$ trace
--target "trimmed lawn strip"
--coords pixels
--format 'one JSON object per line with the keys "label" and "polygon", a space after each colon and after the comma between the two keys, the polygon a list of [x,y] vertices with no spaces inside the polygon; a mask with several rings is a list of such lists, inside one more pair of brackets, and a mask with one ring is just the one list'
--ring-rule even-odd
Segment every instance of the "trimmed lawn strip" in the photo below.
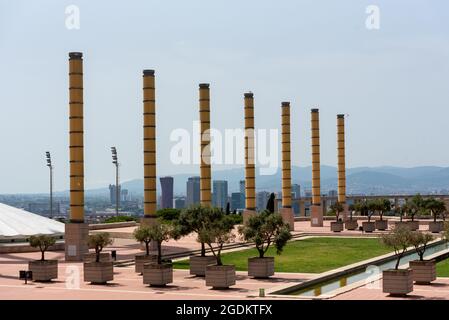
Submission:
{"label": "trimmed lawn strip", "polygon": [[[380,243],[379,239],[361,238],[335,238],[317,237],[289,242],[284,249],[282,255],[276,255],[276,249],[271,246],[265,256],[275,256],[275,272],[281,272],[304,273],[321,273],[388,253],[391,251]],[[223,254],[222,259],[224,264],[234,264],[237,271],[247,271],[247,258],[257,256],[257,250],[253,248]],[[186,260],[174,262],[173,267],[179,269],[189,269],[189,262],[187,258]]]}

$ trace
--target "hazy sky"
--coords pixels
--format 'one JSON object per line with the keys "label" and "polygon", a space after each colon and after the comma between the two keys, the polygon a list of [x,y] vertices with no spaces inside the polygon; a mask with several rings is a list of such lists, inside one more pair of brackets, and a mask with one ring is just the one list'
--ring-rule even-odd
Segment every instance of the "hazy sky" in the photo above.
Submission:
{"label": "hazy sky", "polygon": [[[192,121],[198,120],[198,82],[211,82],[211,123],[218,129],[243,127],[243,92],[250,90],[255,94],[256,128],[280,128],[280,101],[292,102],[292,160],[294,165],[310,165],[310,108],[320,107],[322,164],[336,165],[336,113],[347,113],[347,163],[348,167],[389,165],[400,166],[438,165],[449,166],[448,132],[449,114],[449,6],[448,0],[344,1],[251,1],[192,0],[186,1],[21,1],[0,0],[0,193],[43,192],[48,188],[48,170],[45,165],[45,151],[51,151],[55,165],[55,189],[68,190],[68,51],[82,51],[84,55],[86,187],[103,186],[114,182],[114,169],[111,161],[110,146],[116,145],[122,163],[121,178],[125,180],[143,177],[142,136],[142,68],[156,68],[157,104],[158,174],[197,172],[197,166],[176,166],[170,163],[169,152],[174,143],[169,140],[170,132],[178,127],[192,130]],[[370,30],[365,27],[367,5],[377,5],[380,9],[380,30]],[[74,4],[80,8],[80,30],[66,29],[66,6]]]}

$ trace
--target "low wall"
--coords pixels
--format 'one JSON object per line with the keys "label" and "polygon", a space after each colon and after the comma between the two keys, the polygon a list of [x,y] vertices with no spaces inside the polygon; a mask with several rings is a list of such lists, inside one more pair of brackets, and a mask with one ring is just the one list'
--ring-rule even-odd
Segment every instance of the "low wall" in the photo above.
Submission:
{"label": "low wall", "polygon": [[91,224],[89,226],[89,230],[94,230],[111,229],[115,228],[132,227],[137,226],[137,223],[134,221],[130,221],[128,222],[121,222],[111,223]]}
{"label": "low wall", "polygon": [[[16,253],[35,252],[40,251],[39,248],[34,248],[30,246],[28,242],[24,242],[22,243],[1,243],[0,246],[0,254]],[[63,251],[65,248],[64,241],[62,240],[57,242],[54,246],[52,246],[47,250],[52,251]]]}

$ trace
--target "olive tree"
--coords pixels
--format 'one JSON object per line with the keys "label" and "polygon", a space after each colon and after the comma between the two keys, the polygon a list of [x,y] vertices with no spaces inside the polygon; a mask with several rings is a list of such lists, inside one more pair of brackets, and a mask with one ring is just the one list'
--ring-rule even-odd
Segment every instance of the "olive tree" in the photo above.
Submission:
{"label": "olive tree", "polygon": [[387,233],[382,235],[381,238],[382,242],[385,246],[393,248],[397,259],[395,267],[396,271],[399,267],[400,261],[404,255],[408,248],[408,247],[412,245],[411,237],[412,237],[411,232],[409,228],[404,226],[396,226],[393,230]]}
{"label": "olive tree", "polygon": [[100,262],[100,254],[104,247],[105,247],[112,244],[113,243],[113,239],[111,238],[109,233],[105,232],[103,233],[99,233],[91,235],[89,235],[88,241],[88,245],[95,248],[96,260],[96,262]]}
{"label": "olive tree", "polygon": [[283,222],[282,216],[279,214],[274,214],[267,210],[266,210],[261,213],[248,219],[244,225],[239,227],[239,232],[245,241],[250,242],[254,242],[259,254],[259,258],[263,258],[265,254],[271,245],[275,246],[277,254],[281,254],[284,247],[291,238],[292,236],[287,224]]}
{"label": "olive tree", "polygon": [[55,238],[48,235],[41,235],[37,236],[31,236],[29,240],[30,246],[35,248],[39,248],[41,252],[41,261],[45,261],[45,253],[48,249],[50,247],[55,244],[56,240]]}

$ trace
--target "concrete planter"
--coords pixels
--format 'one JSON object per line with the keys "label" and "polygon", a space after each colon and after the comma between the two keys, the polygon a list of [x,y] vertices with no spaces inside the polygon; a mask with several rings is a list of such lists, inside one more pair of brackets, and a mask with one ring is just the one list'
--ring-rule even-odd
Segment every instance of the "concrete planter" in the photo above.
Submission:
{"label": "concrete planter", "polygon": [[210,265],[206,267],[206,277],[205,275],[206,282],[206,286],[210,286],[214,289],[223,289],[228,288],[236,283],[236,273],[234,265],[224,265],[220,266],[214,265]]}
{"label": "concrete planter", "polygon": [[204,277],[206,273],[206,266],[211,265],[215,265],[216,263],[216,258],[213,256],[192,256],[189,258],[190,270],[190,274],[192,275]]}
{"label": "concrete planter", "polygon": [[84,282],[90,282],[93,284],[104,284],[108,282],[113,280],[113,262],[103,262],[85,262],[83,266],[84,268]]}
{"label": "concrete planter", "polygon": [[415,260],[417,261],[412,261],[408,264],[413,271],[413,280],[414,280],[416,284],[429,284],[433,281],[436,280],[436,261],[434,260],[425,261]]}
{"label": "concrete planter", "polygon": [[[96,256],[95,252],[91,252],[83,255],[83,262],[95,262],[96,258]],[[111,262],[112,260],[112,258],[109,252],[100,252],[100,262]]]}
{"label": "concrete planter", "polygon": [[248,258],[248,276],[255,278],[268,278],[273,275],[274,275],[274,257],[266,257],[262,258],[258,257],[254,257],[252,258]]}
{"label": "concrete planter", "polygon": [[348,230],[356,230],[358,228],[358,224],[357,220],[347,220],[345,223],[345,228]]}
{"label": "concrete planter", "polygon": [[415,231],[419,230],[419,221],[408,221],[407,224],[409,227],[411,231]]}
{"label": "concrete planter", "polygon": [[143,274],[143,268],[144,264],[157,262],[157,255],[153,255],[149,254],[151,255],[136,255],[135,258],[135,272],[141,274]]}
{"label": "concrete planter", "polygon": [[374,230],[375,232],[375,222],[362,222],[363,231],[369,233],[373,232]]}
{"label": "concrete planter", "polygon": [[382,282],[383,288],[383,292],[389,294],[393,296],[404,296],[413,291],[413,271],[410,269],[401,269],[397,270],[391,269],[383,271],[383,277]]}
{"label": "concrete planter", "polygon": [[411,224],[410,226],[409,222],[403,221],[398,221],[394,223],[395,227],[395,228],[402,227],[410,228]]}
{"label": "concrete planter", "polygon": [[375,223],[375,227],[378,231],[379,230],[383,231],[388,229],[388,221],[386,220],[376,220]]}
{"label": "concrete planter", "polygon": [[147,263],[149,264],[144,264],[143,269],[143,283],[152,286],[164,286],[168,284],[173,282],[173,268],[171,263],[165,263],[161,264],[153,263]]}
{"label": "concrete planter", "polygon": [[429,231],[433,233],[438,233],[444,230],[444,222],[442,221],[438,221],[436,222],[433,221],[429,222]]}
{"label": "concrete planter", "polygon": [[58,275],[58,260],[38,260],[34,261],[29,261],[28,270],[32,271],[32,275],[33,281],[42,282],[50,281],[53,279],[57,279]]}
{"label": "concrete planter", "polygon": [[339,222],[336,221],[332,222],[331,223],[331,231],[336,232],[340,232],[344,230],[344,226],[343,222],[337,221]]}

